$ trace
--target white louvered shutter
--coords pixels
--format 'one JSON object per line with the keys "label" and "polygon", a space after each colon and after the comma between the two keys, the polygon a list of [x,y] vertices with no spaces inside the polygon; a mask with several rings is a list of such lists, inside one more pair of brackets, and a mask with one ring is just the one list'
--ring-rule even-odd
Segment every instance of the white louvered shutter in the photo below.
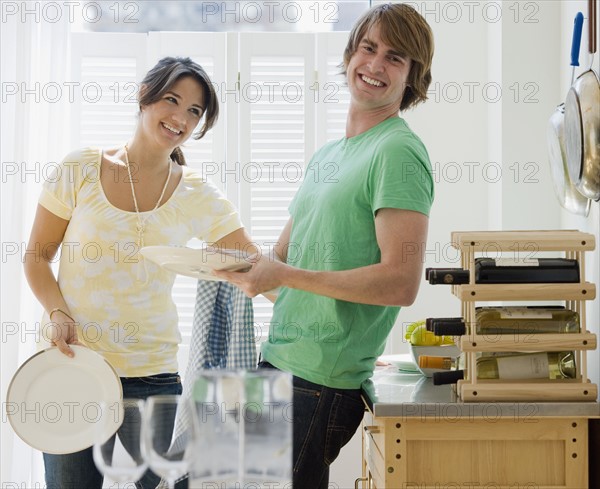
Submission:
{"label": "white louvered shutter", "polygon": [[[314,123],[315,109],[313,94],[310,87],[314,85],[315,50],[314,35],[298,33],[240,33],[240,42],[239,166],[241,174],[240,188],[241,215],[255,241],[264,246],[273,246],[289,217],[288,206],[302,181],[304,168],[315,149]],[[257,331],[265,339],[272,312],[272,304],[261,296],[254,300],[255,320]]]}
{"label": "white louvered shutter", "polygon": [[73,147],[95,146],[104,148],[123,144],[132,134],[136,124],[138,82],[146,71],[146,35],[133,33],[73,33],[71,70],[74,91],[71,134]]}
{"label": "white louvered shutter", "polygon": [[319,88],[316,121],[316,142],[318,148],[332,140],[340,139],[345,136],[346,118],[349,108],[350,96],[345,77],[340,74],[341,69],[338,65],[343,62],[343,54],[348,38],[348,32],[330,32],[316,34],[317,69],[318,77],[317,85]]}

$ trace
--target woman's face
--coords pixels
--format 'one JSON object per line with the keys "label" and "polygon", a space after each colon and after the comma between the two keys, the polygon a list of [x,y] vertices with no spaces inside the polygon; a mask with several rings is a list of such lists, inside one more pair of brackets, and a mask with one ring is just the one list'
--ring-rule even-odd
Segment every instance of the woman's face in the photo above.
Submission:
{"label": "woman's face", "polygon": [[149,105],[143,106],[141,110],[141,122],[146,136],[149,140],[154,141],[161,147],[174,148],[184,143],[190,136],[197,126],[205,109],[204,91],[199,83],[193,78],[188,76],[178,79],[168,91],[157,101]]}

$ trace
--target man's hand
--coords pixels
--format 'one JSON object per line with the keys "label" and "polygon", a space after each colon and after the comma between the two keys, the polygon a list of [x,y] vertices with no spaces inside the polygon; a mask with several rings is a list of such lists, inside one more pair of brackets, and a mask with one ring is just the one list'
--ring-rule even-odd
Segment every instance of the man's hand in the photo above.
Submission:
{"label": "man's hand", "polygon": [[244,272],[213,271],[214,275],[224,279],[240,288],[248,297],[254,297],[260,294],[271,292],[283,285],[285,275],[290,267],[280,261],[275,259],[271,256],[262,254],[255,254],[247,259],[252,265],[251,270]]}

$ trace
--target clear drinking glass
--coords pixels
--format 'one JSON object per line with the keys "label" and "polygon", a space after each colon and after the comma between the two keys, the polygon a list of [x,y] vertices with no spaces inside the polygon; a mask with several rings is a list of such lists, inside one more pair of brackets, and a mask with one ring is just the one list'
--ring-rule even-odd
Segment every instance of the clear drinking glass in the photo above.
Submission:
{"label": "clear drinking glass", "polygon": [[244,428],[244,445],[245,458],[244,462],[245,484],[250,487],[257,483],[260,487],[291,487],[292,477],[292,424],[293,420],[292,399],[293,391],[291,374],[273,369],[261,369],[246,372],[244,377],[245,399],[243,414]]}
{"label": "clear drinking glass", "polygon": [[173,430],[176,417],[181,416],[189,404],[180,395],[160,395],[147,398],[142,424],[142,453],[152,471],[166,480],[170,489],[174,488],[175,481],[186,474],[189,469],[195,431],[189,430],[177,438],[173,440]]}
{"label": "clear drinking glass", "polygon": [[141,479],[148,466],[141,454],[140,445],[140,438],[144,401],[136,399],[125,399],[121,402],[107,403],[100,403],[99,418],[95,424],[94,433],[93,458],[97,468],[104,476],[119,484],[133,483]]}
{"label": "clear drinking glass", "polygon": [[192,396],[195,412],[192,425],[197,434],[193,462],[190,468],[190,487],[218,487],[224,489],[244,487],[291,487],[292,461],[292,387],[290,374],[275,370],[261,370],[242,372],[216,370],[199,372],[194,382]]}

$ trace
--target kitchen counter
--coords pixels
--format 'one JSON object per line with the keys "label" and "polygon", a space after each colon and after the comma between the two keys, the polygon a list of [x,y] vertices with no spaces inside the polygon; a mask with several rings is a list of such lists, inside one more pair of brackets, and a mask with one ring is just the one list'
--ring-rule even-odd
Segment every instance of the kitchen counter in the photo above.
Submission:
{"label": "kitchen counter", "polygon": [[376,489],[416,488],[427,489],[446,487],[477,489],[523,489],[528,488],[577,489],[597,487],[596,462],[589,464],[587,459],[598,455],[595,439],[598,435],[597,420],[600,416],[600,404],[596,402],[492,402],[465,403],[458,399],[451,386],[434,386],[431,379],[418,374],[401,373],[394,367],[377,368],[372,379],[363,386],[363,398],[367,407],[362,426],[363,448],[363,488]]}
{"label": "kitchen counter", "polygon": [[579,416],[591,418],[596,417],[600,418],[600,402],[486,402],[478,403],[472,402],[464,403],[458,398],[451,385],[434,386],[431,379],[419,374],[401,373],[394,366],[377,368],[373,377],[363,385],[363,398],[375,417],[423,417],[432,416],[477,417],[513,417],[517,416],[530,417],[568,417]]}

